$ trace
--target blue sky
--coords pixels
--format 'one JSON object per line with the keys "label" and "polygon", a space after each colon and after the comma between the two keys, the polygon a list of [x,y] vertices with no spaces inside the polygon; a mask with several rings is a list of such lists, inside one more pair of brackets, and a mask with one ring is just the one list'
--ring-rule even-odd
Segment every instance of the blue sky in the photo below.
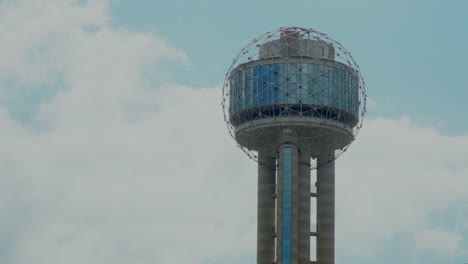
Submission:
{"label": "blue sky", "polygon": [[445,133],[453,135],[462,134],[468,130],[468,122],[462,122],[468,93],[467,85],[468,59],[468,35],[463,32],[468,22],[466,15],[468,7],[467,1],[407,1],[403,0],[391,1],[289,1],[285,7],[285,1],[200,1],[194,2],[177,0],[173,1],[137,1],[122,0],[111,4],[115,24],[137,30],[153,31],[167,38],[170,43],[184,50],[194,63],[176,78],[182,82],[197,86],[218,84],[234,56],[253,38],[267,31],[286,26],[312,27],[328,34],[343,44],[354,56],[360,65],[366,79],[369,96],[378,104],[370,106],[369,116],[385,116],[389,117],[410,116],[423,126],[435,126]]}
{"label": "blue sky", "polygon": [[225,128],[220,105],[222,82],[232,59],[254,37],[283,26],[312,27],[331,36],[350,51],[361,68],[369,97],[368,114],[357,140],[337,162],[337,263],[408,263],[413,264],[466,263],[468,259],[468,130],[467,114],[468,37],[466,33],[468,1],[287,1],[246,1],[114,0],[2,0],[0,6],[0,147],[0,263],[12,264],[35,263],[157,263],[168,264],[255,263],[256,165],[238,149]]}

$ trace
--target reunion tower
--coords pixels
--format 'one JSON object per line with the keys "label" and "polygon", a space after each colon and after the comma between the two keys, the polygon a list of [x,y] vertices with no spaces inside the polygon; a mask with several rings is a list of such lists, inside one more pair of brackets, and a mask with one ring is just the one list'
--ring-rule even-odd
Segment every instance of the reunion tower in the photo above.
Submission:
{"label": "reunion tower", "polygon": [[[255,39],[240,51],[227,73],[223,89],[223,107],[225,118],[230,134],[238,143],[239,147],[258,163],[258,195],[257,264],[333,264],[335,256],[335,160],[353,141],[362,125],[366,99],[364,83],[358,66],[351,55],[342,45],[325,34],[312,29],[296,27],[285,27],[265,34]],[[311,228],[311,199],[316,199],[316,228]],[[310,261],[310,239],[316,239],[316,261]],[[311,175],[312,169],[316,169],[316,175]]]}

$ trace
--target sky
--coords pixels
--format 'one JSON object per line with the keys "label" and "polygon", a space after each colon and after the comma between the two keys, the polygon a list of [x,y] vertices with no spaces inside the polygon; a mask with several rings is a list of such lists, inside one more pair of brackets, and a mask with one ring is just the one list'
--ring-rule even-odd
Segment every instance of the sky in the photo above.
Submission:
{"label": "sky", "polygon": [[336,162],[336,264],[405,263],[413,264],[468,263],[468,105],[468,37],[466,33],[468,1],[379,0],[335,1],[307,0],[276,1],[86,0],[0,0],[0,190],[0,264],[110,263],[213,264],[255,263],[256,225],[256,164],[237,148],[225,127],[220,103],[222,82],[232,60],[242,48],[258,35],[285,26],[309,27],[328,34],[349,50],[361,68],[369,98],[366,120],[355,142]]}

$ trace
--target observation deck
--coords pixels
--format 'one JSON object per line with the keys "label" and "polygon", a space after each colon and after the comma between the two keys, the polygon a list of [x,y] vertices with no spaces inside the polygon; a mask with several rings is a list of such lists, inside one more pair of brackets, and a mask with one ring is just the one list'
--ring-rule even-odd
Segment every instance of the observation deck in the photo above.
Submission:
{"label": "observation deck", "polygon": [[[280,38],[259,45],[258,58],[249,57],[247,62],[238,65],[230,71],[229,79],[229,121],[235,128],[235,137],[238,142],[249,149],[260,151],[272,151],[267,149],[279,140],[287,140],[298,144],[310,150],[318,155],[319,149],[324,147],[338,149],[345,147],[353,140],[353,128],[359,123],[359,76],[355,69],[344,63],[335,60],[336,55],[334,46],[322,40],[304,39],[298,31],[284,31]],[[285,129],[294,135],[289,136],[284,134]],[[270,134],[269,138],[265,139],[265,133]]]}

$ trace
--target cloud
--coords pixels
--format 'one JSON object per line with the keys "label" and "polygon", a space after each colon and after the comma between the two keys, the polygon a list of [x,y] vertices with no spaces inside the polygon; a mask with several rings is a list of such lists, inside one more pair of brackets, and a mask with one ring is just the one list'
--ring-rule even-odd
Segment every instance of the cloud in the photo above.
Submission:
{"label": "cloud", "polygon": [[[0,156],[2,161],[2,213],[7,219],[12,217],[11,222],[3,225],[5,232],[14,232],[13,243],[8,247],[11,257],[11,263],[64,263],[100,263],[104,262],[121,263],[178,263],[182,262],[199,263],[204,260],[233,258],[240,252],[253,253],[255,237],[255,176],[248,172],[256,168],[239,154],[226,135],[221,116],[211,114],[214,109],[218,109],[218,89],[194,89],[182,87],[171,87],[170,95],[178,98],[179,102],[162,109],[138,124],[112,121],[69,129],[60,126],[41,135],[20,137],[13,136],[4,142]],[[186,119],[187,111],[195,118]],[[164,101],[172,101],[162,94]],[[203,106],[197,102],[208,100]],[[241,160],[234,164],[231,160]]]}
{"label": "cloud", "polygon": [[[19,112],[27,112],[31,115],[39,114],[39,121],[56,121],[79,125],[83,122],[97,122],[101,119],[116,118],[123,113],[114,112],[122,105],[128,107],[147,107],[154,98],[142,96],[151,85],[142,75],[153,75],[164,70],[164,64],[173,61],[190,64],[184,52],[169,45],[166,40],[151,33],[136,33],[110,26],[111,20],[106,1],[87,1],[83,5],[70,0],[41,1],[39,0],[3,1],[0,7],[0,31],[2,35],[0,71],[1,90],[0,99],[17,118]],[[88,113],[82,108],[99,107],[92,116],[80,116]],[[160,74],[152,81],[162,83],[169,81],[164,74]],[[60,104],[67,104],[66,108],[61,108]]]}
{"label": "cloud", "polygon": [[[348,153],[337,161],[337,215],[340,250],[351,256],[369,256],[377,254],[397,235],[415,236],[419,232],[430,225],[432,215],[448,210],[462,214],[468,213],[464,205],[468,200],[468,195],[465,187],[468,183],[468,164],[464,161],[468,160],[468,136],[451,137],[442,135],[434,129],[416,127],[408,117],[395,120],[376,118],[365,123],[365,127]],[[353,239],[359,239],[360,243],[353,243]]]}
{"label": "cloud", "polygon": [[71,59],[69,52],[71,48],[75,47],[74,42],[88,35],[83,31],[85,26],[93,26],[100,27],[106,24],[110,18],[104,1],[93,1],[83,5],[72,4],[75,1],[59,0],[48,1],[34,0],[24,0],[14,1],[8,0],[2,2],[0,8],[1,19],[0,30],[3,36],[0,52],[3,59],[0,65],[0,73],[3,78],[7,77],[17,79],[23,83],[47,82],[52,71],[62,72],[62,68],[67,66]]}
{"label": "cloud", "polygon": [[460,247],[460,243],[462,239],[461,235],[451,232],[444,231],[438,230],[422,230],[416,234],[415,240],[417,249],[421,250],[426,252],[426,254],[430,252],[435,252],[439,254],[454,254],[459,253],[463,250]]}
{"label": "cloud", "polygon": [[[5,1],[0,8],[0,32],[5,38],[1,48],[0,81],[3,105],[0,109],[0,176],[0,212],[2,219],[0,235],[8,241],[1,244],[0,263],[199,263],[203,260],[235,259],[239,252],[254,252],[255,207],[246,202],[255,198],[255,179],[243,169],[235,170],[228,160],[239,157],[224,128],[219,103],[219,88],[194,89],[173,84],[163,75],[165,63],[190,63],[182,51],[170,46],[163,38],[147,33],[137,33],[111,27],[106,1],[91,1],[83,3],[58,1]],[[29,113],[33,122],[27,124],[11,115],[28,94],[33,94],[38,107]],[[255,167],[246,161],[246,169]],[[239,194],[242,189],[251,195]]]}
{"label": "cloud", "polygon": [[[30,0],[0,2],[0,33],[3,37],[0,52],[0,173],[0,262],[10,264],[39,263],[237,263],[246,259],[253,264],[255,258],[256,200],[256,165],[237,149],[224,126],[220,105],[220,87],[195,88],[179,85],[166,76],[166,64],[190,64],[189,60],[183,52],[155,34],[134,32],[113,27],[107,1]],[[395,234],[408,232],[416,236],[413,247],[428,248],[433,234],[427,227],[431,213],[466,202],[468,197],[464,189],[467,183],[468,167],[464,162],[468,157],[468,136],[446,137],[432,129],[415,127],[409,118],[394,120],[377,118],[365,121],[365,126],[354,145],[337,162],[337,232],[338,254],[359,258],[386,248]],[[20,108],[31,118],[26,122],[13,114]]]}

